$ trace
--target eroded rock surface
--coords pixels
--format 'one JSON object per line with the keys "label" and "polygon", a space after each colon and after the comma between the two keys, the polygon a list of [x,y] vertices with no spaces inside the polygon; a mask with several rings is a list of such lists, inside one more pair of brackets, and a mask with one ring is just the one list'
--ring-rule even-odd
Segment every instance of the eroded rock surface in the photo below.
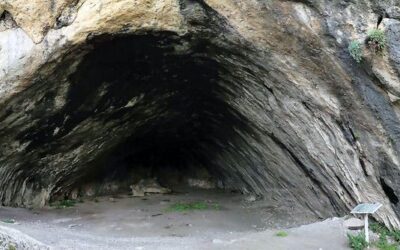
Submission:
{"label": "eroded rock surface", "polygon": [[[118,173],[134,169],[134,165],[149,166],[201,166],[207,168],[223,187],[239,189],[244,192],[286,201],[298,211],[320,218],[346,214],[358,202],[380,202],[385,205],[376,216],[389,226],[399,227],[400,164],[399,81],[400,63],[399,24],[395,13],[400,1],[321,1],[207,0],[203,1],[147,0],[15,1],[1,0],[0,9],[8,18],[1,18],[0,47],[0,200],[4,206],[42,206],[54,197],[67,195],[98,173]],[[355,63],[346,50],[352,39],[365,39],[367,31],[378,26],[386,31],[388,45],[384,57],[366,55],[362,64]]]}
{"label": "eroded rock surface", "polygon": [[0,226],[0,248],[3,249],[17,249],[30,250],[28,249],[37,250],[47,250],[51,248],[42,243],[23,233],[17,230],[7,227]]}

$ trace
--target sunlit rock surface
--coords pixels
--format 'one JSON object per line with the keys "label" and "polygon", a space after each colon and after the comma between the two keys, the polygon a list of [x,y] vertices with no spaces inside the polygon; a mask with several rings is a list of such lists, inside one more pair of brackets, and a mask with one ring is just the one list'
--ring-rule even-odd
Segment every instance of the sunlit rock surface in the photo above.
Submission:
{"label": "sunlit rock surface", "polygon": [[[1,0],[0,5],[2,16],[0,25],[0,201],[5,206],[43,206],[51,199],[68,194],[92,178],[100,180],[111,173],[119,178],[139,167],[175,168],[184,172],[199,166],[208,170],[223,188],[236,188],[243,192],[280,200],[297,212],[320,218],[346,214],[358,202],[380,202],[385,204],[376,217],[390,226],[399,227],[400,163],[399,82],[400,58],[400,26],[395,7],[399,7],[399,1],[267,1],[261,0],[149,1],[133,0],[29,1]],[[361,64],[357,64],[346,51],[352,39],[365,39],[367,31],[378,26],[386,31],[388,43],[385,54],[381,56],[367,54]]]}

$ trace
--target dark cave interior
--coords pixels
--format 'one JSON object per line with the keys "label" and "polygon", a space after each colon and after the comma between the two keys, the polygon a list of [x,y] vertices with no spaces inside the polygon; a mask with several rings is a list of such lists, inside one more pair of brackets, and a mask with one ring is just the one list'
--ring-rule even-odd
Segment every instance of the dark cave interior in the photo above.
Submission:
{"label": "dark cave interior", "polygon": [[137,182],[141,179],[156,177],[162,185],[182,184],[186,177],[211,179],[223,186],[224,179],[235,179],[235,174],[219,167],[215,158],[226,149],[226,143],[231,143],[237,135],[236,129],[247,129],[245,119],[233,110],[226,100],[234,90],[224,88],[220,83],[220,71],[224,69],[209,53],[213,50],[211,45],[200,39],[190,43],[176,38],[172,33],[157,33],[114,38],[104,37],[94,39],[91,43],[92,48],[80,64],[77,70],[70,77],[71,86],[69,90],[66,107],[58,117],[68,117],[57,136],[61,137],[71,132],[77,125],[88,119],[93,119],[107,126],[124,128],[123,139],[116,143],[100,157],[90,163],[80,174],[81,178],[70,185],[70,187],[92,182],[117,181],[121,183]]}

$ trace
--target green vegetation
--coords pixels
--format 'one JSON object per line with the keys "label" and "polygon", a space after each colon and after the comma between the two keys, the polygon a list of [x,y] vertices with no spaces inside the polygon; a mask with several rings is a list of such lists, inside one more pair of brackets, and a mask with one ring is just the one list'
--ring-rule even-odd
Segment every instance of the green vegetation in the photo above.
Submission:
{"label": "green vegetation", "polygon": [[184,202],[172,204],[167,210],[167,211],[176,212],[185,212],[197,210],[218,209],[216,210],[220,209],[220,208],[218,204],[210,204],[201,201],[197,202],[193,202],[183,203]]}
{"label": "green vegetation", "polygon": [[[379,223],[372,223],[369,228],[375,233],[379,235],[379,241],[374,242],[370,244],[381,250],[395,250],[399,248],[400,240],[400,230],[390,230],[383,225]],[[365,249],[368,245],[365,241],[365,237],[364,233],[361,233],[357,235],[348,235],[349,242],[349,246],[353,249],[357,250],[361,250]],[[389,243],[389,238],[392,242]]]}
{"label": "green vegetation", "polygon": [[389,235],[390,231],[387,227],[382,224],[378,223],[371,223],[369,226],[370,229],[375,233],[380,235],[384,234],[385,235]]}
{"label": "green vegetation", "polygon": [[9,245],[8,248],[8,250],[17,250],[17,248],[13,245]]}
{"label": "green vegetation", "polygon": [[348,234],[349,245],[352,249],[357,250],[364,250],[368,245],[366,241],[365,242],[365,237],[364,233],[360,233],[356,235],[354,235]]}
{"label": "green vegetation", "polygon": [[373,223],[370,225],[370,229],[375,233],[379,234],[380,235],[384,235],[393,238],[393,240],[399,243],[400,243],[400,230],[396,229],[394,230],[390,230],[382,224],[378,223]]}
{"label": "green vegetation", "polygon": [[288,233],[284,231],[280,231],[276,233],[275,236],[282,237],[287,237],[288,235]]}
{"label": "green vegetation", "polygon": [[[373,29],[368,32],[366,42],[367,48],[368,48],[374,52],[375,54],[379,54],[383,53],[383,52],[386,47],[387,43],[386,36],[384,31],[379,29]],[[353,59],[358,63],[362,62],[363,56],[363,44],[356,40],[353,41],[351,41],[348,47],[348,50]]]}
{"label": "green vegetation", "polygon": [[383,234],[382,233],[379,237],[378,243],[377,241],[375,244],[375,245],[378,249],[383,250],[397,250],[398,244],[394,243],[390,244],[387,239],[387,235]]}
{"label": "green vegetation", "polygon": [[376,53],[382,53],[386,46],[386,37],[384,31],[383,31],[379,29],[373,29],[368,32],[367,43],[369,47],[370,48]]}
{"label": "green vegetation", "polygon": [[[381,250],[394,250],[398,249],[400,241],[400,230],[390,230],[383,225],[379,223],[372,223],[370,226],[371,230],[375,233],[379,234],[379,239],[377,243],[375,245]],[[388,242],[388,238],[392,239],[395,243],[390,243]]]}
{"label": "green vegetation", "polygon": [[15,222],[15,220],[13,219],[4,219],[0,221],[4,222],[2,223],[14,224]]}
{"label": "green vegetation", "polygon": [[360,63],[362,60],[362,47],[360,42],[358,41],[352,41],[348,47],[349,52],[353,59],[358,63]]}
{"label": "green vegetation", "polygon": [[395,241],[400,243],[400,230],[394,230],[390,232],[390,235]]}
{"label": "green vegetation", "polygon": [[72,207],[74,207],[77,202],[78,201],[72,200],[68,200],[69,199],[65,200],[57,201],[55,202],[50,204],[51,207],[54,207],[58,209],[62,209]]}

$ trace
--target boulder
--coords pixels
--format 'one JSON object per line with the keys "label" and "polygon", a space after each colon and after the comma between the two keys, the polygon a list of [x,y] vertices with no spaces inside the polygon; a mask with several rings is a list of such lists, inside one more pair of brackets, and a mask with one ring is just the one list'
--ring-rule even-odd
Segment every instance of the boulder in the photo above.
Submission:
{"label": "boulder", "polygon": [[357,218],[351,218],[344,221],[344,227],[345,227],[351,230],[359,230],[364,228],[364,221]]}
{"label": "boulder", "polygon": [[398,6],[393,6],[389,8],[386,11],[387,14],[389,18],[396,19],[400,19],[400,7]]}

